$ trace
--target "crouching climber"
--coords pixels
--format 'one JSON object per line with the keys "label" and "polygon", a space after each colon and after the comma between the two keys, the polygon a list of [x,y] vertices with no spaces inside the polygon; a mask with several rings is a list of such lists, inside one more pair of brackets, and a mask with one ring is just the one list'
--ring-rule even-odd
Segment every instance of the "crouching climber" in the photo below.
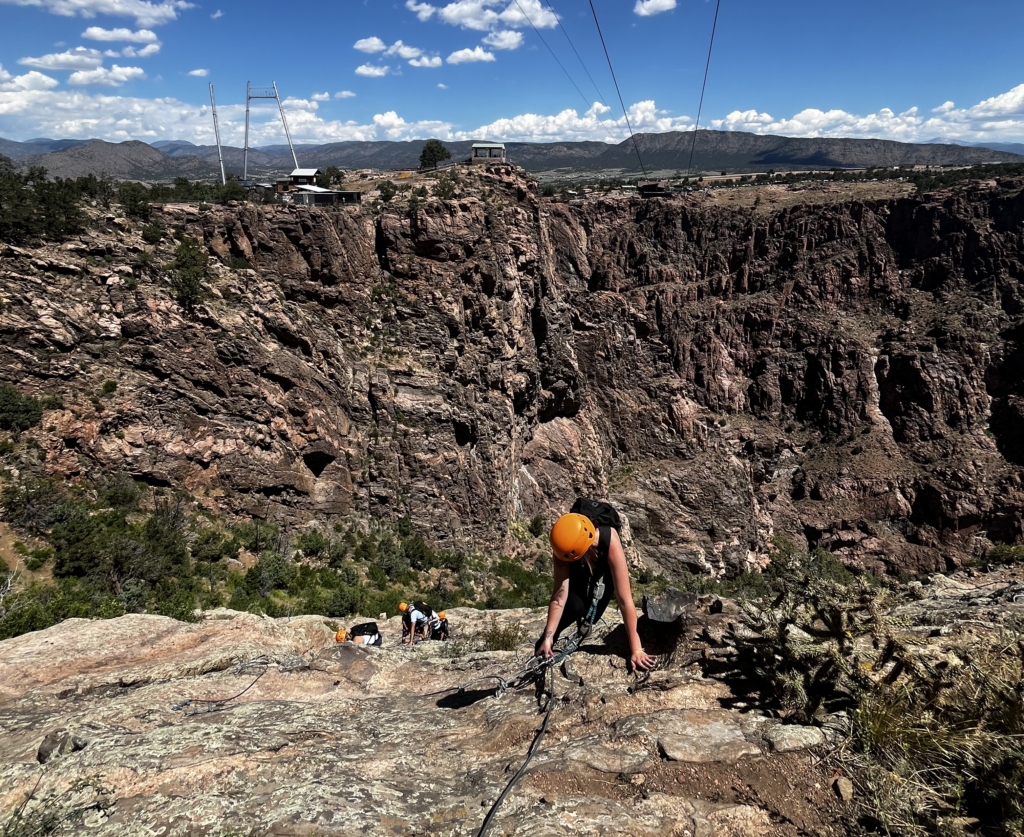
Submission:
{"label": "crouching climber", "polygon": [[438,641],[447,641],[450,637],[450,631],[448,622],[445,611],[440,611],[436,616],[435,620],[431,625],[430,639]]}
{"label": "crouching climber", "polygon": [[349,641],[354,643],[379,647],[383,644],[381,635],[376,622],[366,622],[352,627],[347,630],[343,628],[338,631],[335,638],[339,642]]}
{"label": "crouching climber", "polygon": [[650,670],[657,661],[644,651],[637,630],[637,616],[633,600],[625,554],[619,537],[620,519],[614,508],[608,504],[579,498],[570,511],[555,522],[550,534],[550,543],[554,556],[554,589],[550,600],[545,630],[536,647],[536,653],[546,658],[554,656],[553,644],[567,627],[575,622],[584,634],[593,623],[600,619],[614,593],[626,629],[630,647],[630,666],[632,670]]}
{"label": "crouching climber", "polygon": [[402,644],[413,644],[417,641],[423,641],[431,635],[432,627],[437,620],[433,610],[424,602],[420,601],[410,604],[403,602],[399,605],[399,610],[402,614]]}

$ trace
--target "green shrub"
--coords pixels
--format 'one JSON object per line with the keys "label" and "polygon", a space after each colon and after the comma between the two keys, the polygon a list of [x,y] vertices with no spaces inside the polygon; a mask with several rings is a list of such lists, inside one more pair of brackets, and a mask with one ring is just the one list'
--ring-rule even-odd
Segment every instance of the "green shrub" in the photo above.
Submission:
{"label": "green shrub", "polygon": [[495,615],[491,614],[488,621],[478,635],[486,650],[495,651],[516,651],[527,641],[528,635],[525,629],[519,624],[500,625]]}
{"label": "green shrub", "polygon": [[384,535],[378,543],[375,558],[375,563],[385,574],[390,579],[396,579],[410,569],[409,562],[400,543],[389,535]]}
{"label": "green shrub", "polygon": [[279,536],[279,529],[276,525],[257,519],[253,519],[240,525],[234,529],[233,537],[239,546],[257,555],[267,550],[272,549]]}
{"label": "green shrub", "polygon": [[53,551],[49,549],[34,549],[29,555],[25,562],[26,569],[33,572],[40,570],[48,561],[53,555]]}
{"label": "green shrub", "polygon": [[112,380],[108,380],[103,383],[102,387],[102,391],[104,395],[111,395],[116,391],[118,387],[117,382]]}
{"label": "green shrub", "polygon": [[528,528],[529,533],[536,538],[544,534],[545,526],[545,521],[542,515],[538,514],[531,518]]}
{"label": "green shrub", "polygon": [[492,568],[495,575],[511,583],[511,589],[504,587],[498,587],[487,597],[486,606],[490,609],[504,609],[516,607],[535,607],[544,606],[549,602],[553,583],[551,577],[529,570],[520,563],[503,557]]}
{"label": "green shrub", "polygon": [[230,268],[238,271],[251,269],[252,267],[249,261],[241,257],[232,257],[230,261]]}
{"label": "green shrub", "polygon": [[329,553],[331,545],[327,538],[318,530],[314,528],[307,528],[300,536],[296,542],[296,546],[306,557],[315,559],[323,557]]}
{"label": "green shrub", "polygon": [[210,564],[227,559],[237,558],[240,547],[238,541],[233,538],[229,538],[217,530],[210,528],[203,528],[196,533],[192,541],[191,552],[193,559],[199,562]]}
{"label": "green shrub", "polygon": [[204,283],[207,277],[209,256],[198,240],[184,235],[175,252],[175,259],[168,266],[171,276],[171,285],[174,298],[186,312],[191,313],[208,296]]}
{"label": "green shrub", "polygon": [[142,231],[142,237],[145,243],[152,245],[158,244],[163,239],[163,228],[156,224],[148,224],[143,226]]}
{"label": "green shrub", "polygon": [[1024,545],[1016,545],[998,544],[988,549],[985,556],[986,560],[999,564],[1019,564],[1024,563]]}
{"label": "green shrub", "polygon": [[10,431],[18,432],[26,430],[36,425],[42,420],[43,405],[38,399],[27,395],[23,396],[15,386],[4,382],[0,387],[0,429]]}

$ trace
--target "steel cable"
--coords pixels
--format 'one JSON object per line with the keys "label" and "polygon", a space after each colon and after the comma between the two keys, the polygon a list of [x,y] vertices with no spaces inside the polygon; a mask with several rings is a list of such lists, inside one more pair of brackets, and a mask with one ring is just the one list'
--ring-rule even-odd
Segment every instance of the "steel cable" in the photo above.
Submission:
{"label": "steel cable", "polygon": [[704,77],[696,120],[694,130],[694,135],[691,148],[687,170],[687,176],[690,176],[700,118],[710,63],[721,0],[716,0],[716,8]]}
{"label": "steel cable", "polygon": [[588,0],[592,13],[611,74],[624,116],[634,147],[639,162],[646,181],[649,178],[642,160],[641,154],[632,129],[617,80],[614,71],[608,50],[605,42],[596,11],[592,0]]}

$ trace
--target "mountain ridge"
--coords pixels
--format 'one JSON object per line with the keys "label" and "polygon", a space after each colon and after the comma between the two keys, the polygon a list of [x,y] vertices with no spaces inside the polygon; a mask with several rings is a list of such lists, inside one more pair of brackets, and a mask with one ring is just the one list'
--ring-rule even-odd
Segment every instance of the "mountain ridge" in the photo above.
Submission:
{"label": "mountain ridge", "polygon": [[[969,165],[983,163],[1024,162],[1024,154],[982,146],[947,143],[910,143],[872,139],[797,138],[739,132],[700,130],[695,137],[691,131],[636,135],[635,139],[613,144],[595,141],[567,141],[547,143],[505,142],[510,161],[534,173],[551,173],[562,169],[625,174],[641,173],[635,156],[638,147],[647,172],[682,172],[790,170],[909,165]],[[16,161],[17,166],[42,165],[54,176],[72,177],[95,173],[140,180],[181,176],[213,176],[220,170],[216,145],[196,145],[180,140],[162,140],[154,143],[50,140],[22,143],[0,138],[0,152]],[[424,140],[401,141],[345,141],[315,145],[296,145],[296,152],[305,166],[388,169],[416,167]],[[288,146],[274,145],[249,150],[250,173],[261,175],[290,170],[294,165]],[[244,152],[240,147],[222,146],[225,165],[241,174]],[[469,158],[473,140],[445,143],[455,160]]]}

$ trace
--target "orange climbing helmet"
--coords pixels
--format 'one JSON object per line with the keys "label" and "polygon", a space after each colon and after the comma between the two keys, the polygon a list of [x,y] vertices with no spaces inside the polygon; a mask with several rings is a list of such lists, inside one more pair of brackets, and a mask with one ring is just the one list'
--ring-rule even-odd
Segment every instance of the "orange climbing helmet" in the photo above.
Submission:
{"label": "orange climbing helmet", "polygon": [[346,629],[342,628],[337,631],[336,636],[336,642],[345,642],[347,639],[347,633]]}
{"label": "orange climbing helmet", "polygon": [[405,613],[408,609],[408,604],[404,602],[401,602],[398,608],[401,613]]}
{"label": "orange climbing helmet", "polygon": [[560,560],[567,562],[572,562],[580,559],[596,542],[597,531],[590,519],[583,515],[574,513],[569,513],[562,516],[557,520],[552,528],[550,536],[550,543],[555,556]]}
{"label": "orange climbing helmet", "polygon": [[446,612],[441,610],[438,614],[438,618],[444,620],[442,619],[446,619]]}

